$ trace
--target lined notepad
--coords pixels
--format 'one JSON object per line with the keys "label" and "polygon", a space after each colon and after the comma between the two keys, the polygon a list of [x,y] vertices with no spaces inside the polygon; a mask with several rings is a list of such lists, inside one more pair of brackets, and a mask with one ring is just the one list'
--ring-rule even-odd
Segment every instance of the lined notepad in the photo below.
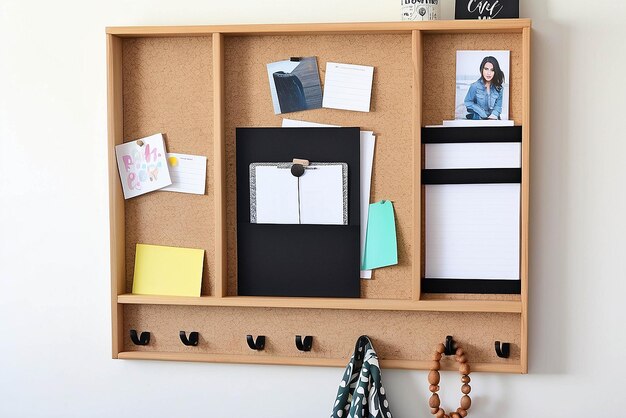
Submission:
{"label": "lined notepad", "polygon": [[425,169],[454,169],[477,168],[521,168],[521,143],[493,143],[452,143],[430,144],[425,144]]}
{"label": "lined notepad", "polygon": [[250,223],[265,224],[307,224],[348,225],[348,197],[347,182],[348,178],[347,163],[313,163],[306,167],[304,174],[298,178],[291,174],[290,163],[253,163],[250,167]]}
{"label": "lined notepad", "polygon": [[448,279],[519,279],[520,223],[520,184],[444,184],[444,185],[425,185],[425,203],[426,277]]}

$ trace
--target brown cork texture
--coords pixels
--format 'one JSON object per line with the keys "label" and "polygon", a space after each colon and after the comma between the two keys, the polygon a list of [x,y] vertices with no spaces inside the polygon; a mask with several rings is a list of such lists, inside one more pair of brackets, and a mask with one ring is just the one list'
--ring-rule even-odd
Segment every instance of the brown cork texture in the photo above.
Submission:
{"label": "brown cork texture", "polygon": [[157,133],[165,134],[167,151],[206,156],[208,160],[206,190],[203,196],[180,193],[157,191],[127,200],[125,206],[126,236],[126,291],[131,292],[134,267],[135,245],[140,243],[205,249],[202,290],[203,295],[214,294],[214,194],[213,171],[213,118],[212,39],[208,37],[179,37],[175,38],[141,38],[123,39],[123,136],[125,142]]}
{"label": "brown cork texture", "polygon": [[510,50],[510,100],[509,119],[514,120],[516,125],[522,125],[522,78],[523,74],[522,47],[522,35],[518,33],[495,33],[491,34],[466,33],[462,34],[423,34],[423,91],[422,126],[429,125],[441,125],[444,120],[454,119],[454,114],[456,87],[456,50]]}
{"label": "brown cork texture", "polygon": [[[399,265],[374,271],[373,280],[361,280],[361,296],[365,298],[408,299],[412,297],[413,170],[412,105],[412,57],[411,34],[368,35],[358,34],[225,37],[225,123],[228,277],[228,295],[236,295],[237,289],[235,139],[235,128],[242,127],[281,126],[283,117],[348,127],[355,126],[376,132],[376,144],[371,202],[385,199],[394,201],[398,242]],[[316,56],[323,86],[327,61],[374,66],[374,77],[370,112],[366,113],[341,110],[321,109],[274,115],[266,65],[272,62],[288,59],[293,56]]]}
{"label": "brown cork texture", "polygon": [[[357,338],[364,334],[371,337],[380,358],[402,360],[430,360],[437,344],[445,340],[446,335],[452,335],[457,343],[464,348],[471,363],[491,363],[515,365],[520,364],[520,314],[375,311],[271,308],[200,307],[186,306],[124,305],[124,343],[126,351],[150,351],[270,356],[303,357],[348,360]],[[130,329],[151,332],[150,343],[146,346],[134,346],[129,336]],[[255,353],[246,344],[246,334],[266,336],[265,350]],[[311,352],[303,353],[296,349],[294,340],[296,335],[312,335],[314,340]],[[197,347],[184,347],[178,336],[181,330],[188,332],[197,331],[201,336]],[[497,358],[494,347],[495,340],[511,343],[511,353],[508,359]]]}

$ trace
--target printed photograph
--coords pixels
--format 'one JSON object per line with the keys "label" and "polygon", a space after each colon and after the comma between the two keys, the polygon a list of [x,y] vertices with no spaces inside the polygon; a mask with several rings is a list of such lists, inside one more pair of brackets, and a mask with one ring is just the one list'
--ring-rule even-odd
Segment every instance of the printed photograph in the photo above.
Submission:
{"label": "printed photograph", "polygon": [[509,120],[509,95],[510,51],[457,51],[456,68],[456,85],[455,120],[481,120],[486,121]]}
{"label": "printed photograph", "polygon": [[303,57],[294,59],[281,61],[267,64],[270,87],[274,110],[275,114],[288,113],[298,111],[320,108],[322,107],[322,92],[320,79],[316,57]]}

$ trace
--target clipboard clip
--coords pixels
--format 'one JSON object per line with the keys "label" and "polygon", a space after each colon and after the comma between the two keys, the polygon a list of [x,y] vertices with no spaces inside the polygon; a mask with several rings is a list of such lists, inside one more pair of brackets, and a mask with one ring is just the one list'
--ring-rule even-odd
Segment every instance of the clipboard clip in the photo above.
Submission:
{"label": "clipboard clip", "polygon": [[304,173],[306,169],[310,164],[309,160],[303,159],[294,158],[292,161],[291,172],[292,175],[296,177],[301,177]]}
{"label": "clipboard clip", "polygon": [[302,59],[302,57],[290,57],[290,61],[293,62],[300,62]]}

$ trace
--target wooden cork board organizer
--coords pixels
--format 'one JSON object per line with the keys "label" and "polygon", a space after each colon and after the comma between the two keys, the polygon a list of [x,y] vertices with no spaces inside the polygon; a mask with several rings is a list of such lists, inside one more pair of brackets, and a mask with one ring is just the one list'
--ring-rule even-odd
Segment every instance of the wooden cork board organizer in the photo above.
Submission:
{"label": "wooden cork board organizer", "polygon": [[[450,334],[465,347],[474,371],[527,373],[528,241],[530,20],[512,20],[280,25],[169,27],[131,27],[107,28],[109,144],[113,358],[334,366],[345,366],[358,335],[367,334],[373,339],[384,368],[429,369],[432,348]],[[280,126],[283,117],[361,128],[377,134],[371,201],[389,199],[394,202],[398,239],[399,265],[375,271],[372,280],[361,280],[361,298],[353,299],[237,297],[235,127]],[[421,126],[453,118],[456,49],[502,49],[511,50],[511,119],[522,126],[521,295],[423,294],[419,288],[424,269]],[[274,116],[265,64],[293,56],[317,56],[322,82],[327,61],[375,66],[371,111],[366,113],[321,109]],[[202,196],[157,192],[124,201],[115,160],[114,145],[158,132],[165,133],[168,151],[204,155],[208,158],[206,194]],[[144,296],[131,294],[135,244],[140,243],[199,248],[206,250],[201,297]],[[266,335],[266,349],[254,352],[246,344],[246,335]],[[313,335],[312,351],[297,351],[294,341],[296,335]],[[143,346],[132,343],[129,330],[150,331],[150,344]],[[198,346],[184,346],[179,339],[179,331],[200,333]],[[496,356],[494,341],[510,342],[512,351],[507,359]],[[453,361],[442,365],[452,370]]]}

